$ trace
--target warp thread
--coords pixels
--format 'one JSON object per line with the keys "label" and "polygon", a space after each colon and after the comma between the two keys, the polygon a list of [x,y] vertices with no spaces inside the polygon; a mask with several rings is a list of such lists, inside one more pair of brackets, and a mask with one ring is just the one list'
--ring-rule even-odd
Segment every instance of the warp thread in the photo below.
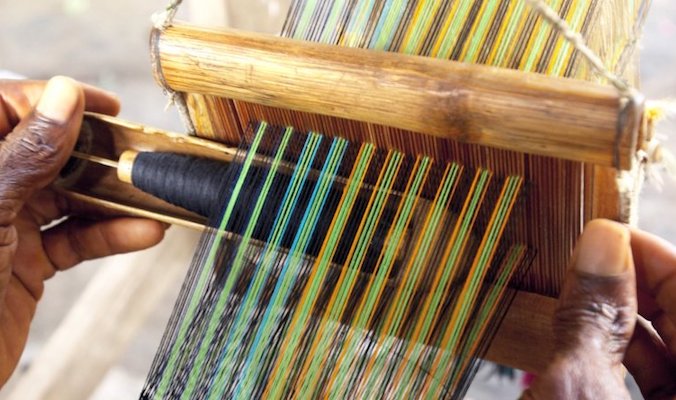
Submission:
{"label": "warp thread", "polygon": [[[289,128],[282,134],[261,122],[250,145],[245,142],[231,164],[234,172],[225,204],[210,226],[240,235],[226,242],[219,235],[206,236],[185,285],[141,398],[234,398],[287,397],[310,398],[321,391],[339,398],[378,398],[402,392],[404,397],[460,397],[474,371],[477,352],[483,351],[513,295],[506,285],[530,261],[525,246],[500,240],[524,180],[519,175],[501,179],[485,169],[469,171],[454,163],[433,163],[427,156],[413,158],[399,152],[379,150],[370,144],[352,145],[342,138],[326,138],[318,134],[298,135]],[[271,160],[266,167],[252,160]],[[415,339],[407,339],[411,328]],[[266,238],[261,245],[256,238]]]}
{"label": "warp thread", "polygon": [[[631,172],[619,171],[617,177],[617,186],[620,193],[620,217],[625,223],[636,224],[636,214],[635,210],[643,181],[649,179],[659,188],[663,183],[658,167],[662,167],[672,178],[676,179],[676,157],[662,146],[658,136],[648,138],[636,154],[636,163]],[[531,7],[563,37],[588,61],[594,72],[604,78],[617,89],[619,93],[629,101],[641,97],[640,93],[617,75],[606,68],[601,58],[587,46],[585,40],[580,34],[569,27],[565,20],[560,17],[544,0],[527,0]],[[667,100],[647,102],[645,117],[653,125],[666,116],[676,111],[676,102]],[[641,37],[641,29],[649,4],[645,4],[641,11],[639,22],[621,56],[621,70],[634,53],[632,49]]]}
{"label": "warp thread", "polygon": [[592,49],[588,47],[583,37],[569,26],[566,21],[543,0],[527,0],[531,7],[563,37],[586,59],[597,74],[604,78],[611,84],[624,96],[631,98],[635,97],[637,94],[636,90],[629,85],[621,78],[606,68],[603,61]]}
{"label": "warp thread", "polygon": [[619,58],[615,69],[615,73],[620,76],[623,75],[627,67],[633,59],[636,51],[643,35],[643,28],[648,15],[648,10],[651,8],[652,0],[645,0],[641,5],[637,18],[630,36],[624,46]]}

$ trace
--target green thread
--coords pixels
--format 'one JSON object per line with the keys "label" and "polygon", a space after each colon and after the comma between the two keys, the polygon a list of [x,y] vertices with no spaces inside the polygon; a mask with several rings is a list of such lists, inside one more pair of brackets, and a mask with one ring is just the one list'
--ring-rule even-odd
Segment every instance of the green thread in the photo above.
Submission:
{"label": "green thread", "polygon": [[[278,363],[284,372],[284,378],[289,371],[291,359],[295,354],[303,332],[311,313],[311,308],[318,296],[332,260],[335,251],[348,218],[350,210],[357,196],[361,184],[367,171],[367,167],[374,151],[373,145],[368,144],[363,147],[356,162],[353,178],[348,183],[346,190],[344,206],[337,210],[336,223],[328,235],[326,243],[326,248],[331,250],[325,252],[316,264],[317,274],[308,284],[308,293],[296,309],[298,323],[291,327],[286,336],[290,338],[286,350]],[[285,378],[274,381],[270,398],[281,398],[284,387]]]}
{"label": "green thread", "polygon": [[159,399],[163,398],[171,383],[171,379],[177,367],[176,362],[179,355],[178,351],[181,343],[185,340],[185,336],[199,304],[200,298],[199,294],[203,292],[209,277],[213,269],[217,251],[223,239],[225,228],[229,221],[246,177],[268,126],[266,122],[261,122],[245,159],[239,176],[227,205],[218,230],[216,231],[214,241],[210,249],[206,260],[203,266],[196,286],[186,313],[182,319],[178,334],[170,351],[169,357],[156,393],[154,398]]}

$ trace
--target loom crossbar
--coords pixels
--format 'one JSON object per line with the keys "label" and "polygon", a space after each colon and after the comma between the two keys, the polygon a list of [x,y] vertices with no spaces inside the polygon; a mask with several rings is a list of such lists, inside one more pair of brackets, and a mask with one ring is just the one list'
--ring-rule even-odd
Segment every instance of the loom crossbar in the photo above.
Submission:
{"label": "loom crossbar", "polygon": [[551,77],[539,74],[388,52],[339,47],[231,30],[214,30],[178,25],[162,31],[153,31],[151,42],[155,54],[156,78],[161,84],[175,91],[206,94],[270,106],[362,121],[464,142],[624,169],[631,168],[636,149],[643,107],[642,101],[627,101],[612,87],[579,80]]}

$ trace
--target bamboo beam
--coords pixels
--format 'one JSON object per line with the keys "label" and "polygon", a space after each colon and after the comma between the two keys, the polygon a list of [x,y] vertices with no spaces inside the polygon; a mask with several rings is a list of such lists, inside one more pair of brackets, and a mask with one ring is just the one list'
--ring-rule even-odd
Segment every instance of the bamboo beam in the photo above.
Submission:
{"label": "bamboo beam", "polygon": [[642,102],[624,100],[614,88],[584,81],[550,77],[537,74],[386,52],[331,46],[232,30],[211,30],[179,25],[152,33],[151,44],[155,55],[156,79],[163,85],[180,92],[191,92],[224,97],[276,107],[340,117],[399,128],[469,143],[625,169],[630,169],[635,152],[642,113]]}

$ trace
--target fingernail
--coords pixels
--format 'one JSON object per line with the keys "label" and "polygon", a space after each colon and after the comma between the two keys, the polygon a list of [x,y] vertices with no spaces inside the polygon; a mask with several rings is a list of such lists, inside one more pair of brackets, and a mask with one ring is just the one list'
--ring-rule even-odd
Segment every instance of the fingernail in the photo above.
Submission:
{"label": "fingernail", "polygon": [[573,262],[576,270],[587,273],[600,276],[613,276],[621,274],[628,269],[632,260],[630,248],[630,235],[628,229],[622,224],[606,220],[596,220],[588,223],[577,245]]}
{"label": "fingernail", "polygon": [[60,76],[50,79],[45,88],[36,108],[37,112],[43,116],[57,122],[64,123],[68,121],[73,114],[78,102],[81,89],[75,81],[69,78]]}

